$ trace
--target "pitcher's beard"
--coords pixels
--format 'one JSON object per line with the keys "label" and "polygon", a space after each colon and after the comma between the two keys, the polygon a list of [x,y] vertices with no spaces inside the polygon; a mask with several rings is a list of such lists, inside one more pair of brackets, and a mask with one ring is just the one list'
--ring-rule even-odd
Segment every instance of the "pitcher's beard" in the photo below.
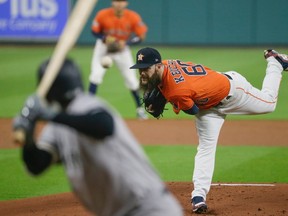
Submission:
{"label": "pitcher's beard", "polygon": [[154,73],[149,79],[148,77],[148,82],[143,84],[141,81],[141,76],[140,79],[140,88],[145,92],[149,92],[151,91],[161,83],[160,77],[159,77],[157,73]]}

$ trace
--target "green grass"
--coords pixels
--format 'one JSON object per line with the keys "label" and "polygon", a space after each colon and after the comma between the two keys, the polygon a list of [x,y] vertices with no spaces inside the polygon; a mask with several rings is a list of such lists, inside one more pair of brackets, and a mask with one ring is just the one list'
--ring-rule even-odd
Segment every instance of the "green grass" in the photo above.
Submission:
{"label": "green grass", "polygon": [[[235,146],[231,147],[223,146],[218,146],[216,160],[215,172],[213,182],[271,183],[288,183],[287,169],[288,165],[288,147],[277,147]],[[27,174],[21,161],[19,149],[2,149],[0,152],[0,168],[1,172],[0,179],[0,200],[18,199],[23,198],[65,192],[69,191],[69,185],[63,170],[63,167],[59,165],[51,167],[42,175],[38,177],[33,177]],[[194,162],[194,157],[196,153],[196,146],[183,146],[179,145],[171,146],[160,146],[144,146],[145,151],[164,181],[183,181],[187,182],[191,181]]]}
{"label": "green grass", "polygon": [[[0,51],[1,70],[0,77],[0,96],[1,100],[0,113],[0,117],[12,117],[17,114],[24,102],[26,97],[35,91],[36,87],[36,71],[41,61],[47,58],[52,54],[54,46],[1,46]],[[206,47],[174,47],[156,46],[162,54],[163,59],[174,58],[200,63],[219,71],[236,70],[242,74],[256,87],[261,88],[261,84],[263,79],[266,66],[266,62],[263,57],[263,52],[264,48],[259,47],[255,48],[236,48],[214,47],[210,48]],[[135,118],[135,106],[130,92],[125,88],[123,80],[117,68],[114,66],[106,73],[103,84],[99,88],[99,95],[104,98],[116,108],[124,118]],[[288,105],[288,89],[287,91],[288,81],[287,74],[284,74],[279,96],[278,105],[276,111],[270,114],[255,116],[231,116],[228,118],[237,119],[288,119],[288,115],[287,111]],[[73,48],[68,56],[74,59],[79,65],[83,72],[83,77],[86,89],[87,88],[91,62],[93,46],[86,46]],[[170,105],[167,105],[168,110],[164,112],[164,118],[192,118],[182,113],[179,116],[174,114]],[[132,49],[134,55],[140,47],[140,46],[137,46]],[[280,47],[278,51],[287,53],[288,50]]]}
{"label": "green grass", "polygon": [[[215,171],[213,179],[213,182],[270,182],[286,183],[288,182],[287,169],[288,163],[287,159],[288,155],[288,147],[274,147],[244,146],[233,146],[229,147],[225,146],[217,146]],[[194,157],[196,153],[196,146],[184,146],[178,145],[176,146],[145,146],[146,151],[165,181],[190,181],[192,178],[192,173],[194,165]]]}
{"label": "green grass", "polygon": [[25,169],[21,160],[21,154],[19,149],[0,149],[0,168],[1,172],[0,179],[0,200],[18,199],[23,198],[44,195],[59,193],[69,191],[69,187],[64,172],[62,165],[53,166],[43,173],[43,175],[37,176],[33,176],[29,174]]}
{"label": "green grass", "polygon": [[287,157],[288,157],[288,147],[262,147],[258,146],[226,147],[220,146],[217,151],[218,151],[216,159],[216,170],[214,178],[215,181],[226,182],[240,182],[244,183],[249,182],[264,182],[288,183],[287,169],[288,165]]}

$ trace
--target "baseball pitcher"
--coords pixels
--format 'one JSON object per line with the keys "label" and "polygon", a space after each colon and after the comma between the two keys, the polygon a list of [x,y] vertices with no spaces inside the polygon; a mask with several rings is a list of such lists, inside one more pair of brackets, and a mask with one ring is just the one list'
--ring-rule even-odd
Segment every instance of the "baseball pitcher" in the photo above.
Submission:
{"label": "baseball pitcher", "polygon": [[182,111],[190,115],[195,115],[196,119],[196,127],[199,138],[199,143],[196,156],[193,177],[194,188],[191,201],[194,213],[205,213],[207,210],[206,197],[210,189],[214,168],[216,147],[220,131],[227,114],[261,114],[273,112],[276,108],[277,98],[283,70],[288,71],[288,55],[280,54],[273,50],[264,50],[264,56],[268,63],[261,90],[254,87],[241,75],[235,71],[231,71],[222,73],[209,68],[203,65],[179,60],[166,60],[162,61],[160,53],[155,49],[147,47],[139,50],[136,56],[137,63],[130,68],[139,69],[140,77],[140,83],[145,92],[144,99],[146,110],[155,117],[159,118],[165,107],[166,101],[172,104],[174,112],[177,114]]}

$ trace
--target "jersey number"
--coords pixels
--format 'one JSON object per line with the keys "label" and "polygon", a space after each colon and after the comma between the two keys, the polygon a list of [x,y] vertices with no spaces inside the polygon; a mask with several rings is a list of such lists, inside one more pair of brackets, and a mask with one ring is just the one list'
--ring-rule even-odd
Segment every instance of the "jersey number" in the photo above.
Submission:
{"label": "jersey number", "polygon": [[207,74],[206,70],[204,69],[202,65],[196,65],[186,64],[178,60],[177,59],[177,63],[182,67],[180,68],[184,71],[183,72],[190,76],[194,76],[205,75]]}

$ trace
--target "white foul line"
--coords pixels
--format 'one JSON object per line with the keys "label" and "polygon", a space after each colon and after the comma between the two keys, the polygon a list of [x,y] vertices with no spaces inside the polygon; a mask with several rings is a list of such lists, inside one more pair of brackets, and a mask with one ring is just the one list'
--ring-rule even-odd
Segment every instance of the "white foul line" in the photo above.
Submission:
{"label": "white foul line", "polygon": [[249,186],[264,187],[272,187],[276,185],[273,184],[244,184],[246,183],[241,184],[229,183],[231,184],[227,183],[214,183],[210,185],[213,186]]}

